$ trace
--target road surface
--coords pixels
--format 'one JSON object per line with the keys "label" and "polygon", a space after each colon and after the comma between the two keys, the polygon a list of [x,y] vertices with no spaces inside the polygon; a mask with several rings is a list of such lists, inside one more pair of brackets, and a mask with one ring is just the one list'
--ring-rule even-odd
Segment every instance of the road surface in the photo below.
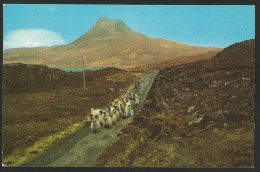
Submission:
{"label": "road surface", "polygon": [[[123,129],[126,124],[130,122],[133,117],[130,117],[126,119],[122,119],[119,121],[109,129],[102,128],[104,127],[99,128],[98,133],[93,134],[90,129],[90,123],[88,123],[80,130],[74,134],[73,134],[56,145],[51,148],[31,162],[24,165],[24,166],[47,167],[89,167],[95,160],[105,149],[108,145],[111,140],[116,137],[120,130]],[[140,81],[141,89],[138,93],[140,101],[140,106],[146,98],[148,93],[155,78],[159,71],[149,71],[151,72],[144,73]]]}

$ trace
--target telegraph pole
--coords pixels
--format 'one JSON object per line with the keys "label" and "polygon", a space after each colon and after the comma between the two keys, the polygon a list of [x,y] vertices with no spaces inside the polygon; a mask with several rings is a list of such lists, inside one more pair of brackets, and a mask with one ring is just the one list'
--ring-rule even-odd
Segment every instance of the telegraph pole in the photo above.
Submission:
{"label": "telegraph pole", "polygon": [[86,96],[86,91],[85,78],[85,60],[87,64],[87,56],[83,56],[82,58],[81,56],[80,62],[82,62],[83,72],[83,82],[84,92],[84,96]]}
{"label": "telegraph pole", "polygon": [[130,79],[129,69],[129,65],[130,61],[129,52],[128,55],[128,76]]}

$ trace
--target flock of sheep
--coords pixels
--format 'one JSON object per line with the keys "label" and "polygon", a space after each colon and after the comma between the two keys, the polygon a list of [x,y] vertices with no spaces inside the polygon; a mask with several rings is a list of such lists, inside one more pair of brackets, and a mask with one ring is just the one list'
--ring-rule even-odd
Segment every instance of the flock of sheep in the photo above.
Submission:
{"label": "flock of sheep", "polygon": [[128,94],[124,93],[121,100],[116,99],[111,103],[104,109],[97,109],[91,108],[90,115],[91,124],[90,127],[93,133],[96,133],[98,129],[102,126],[104,126],[104,128],[108,128],[115,124],[118,120],[127,118],[131,115],[133,114],[133,108],[137,106],[139,103],[139,99],[136,93],[130,93]]}

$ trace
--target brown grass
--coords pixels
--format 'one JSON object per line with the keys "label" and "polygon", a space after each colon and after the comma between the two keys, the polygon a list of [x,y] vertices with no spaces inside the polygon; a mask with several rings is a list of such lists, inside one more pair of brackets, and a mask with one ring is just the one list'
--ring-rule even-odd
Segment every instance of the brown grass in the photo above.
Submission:
{"label": "brown grass", "polygon": [[96,166],[115,166],[119,167],[124,166],[177,167],[224,168],[222,167],[248,168],[254,166],[254,127],[255,123],[254,116],[255,103],[254,99],[255,87],[254,69],[255,55],[254,40],[249,40],[229,47],[209,61],[204,61],[180,65],[163,69],[159,73],[151,89],[140,113],[133,117],[133,122],[129,124],[97,159],[93,165]]}
{"label": "brown grass", "polygon": [[[55,88],[46,89],[30,92],[29,91],[16,93],[9,92],[3,95],[3,161],[5,165],[19,165],[19,163],[27,161],[21,158],[30,152],[28,156],[29,158],[45,151],[36,149],[46,149],[50,146],[42,145],[44,138],[49,142],[45,144],[51,144],[56,143],[55,139],[61,140],[67,136],[66,132],[73,132],[68,127],[78,123],[80,127],[87,119],[91,107],[105,107],[110,101],[114,99],[119,95],[118,90],[121,88],[126,91],[127,87],[129,86],[131,81],[127,80],[116,82],[105,80],[102,77],[102,80],[95,80],[87,81],[86,86],[87,84],[86,92],[87,94],[86,99],[83,95],[83,91],[81,87],[82,83],[79,81],[74,81],[74,84]],[[110,93],[108,89],[112,87],[116,88],[114,93]],[[40,147],[36,148],[39,141],[41,140]],[[48,141],[49,136],[53,136],[52,140]],[[31,146],[32,150],[28,150]],[[76,82],[80,82],[77,85]],[[57,136],[54,137],[55,133]],[[62,131],[66,133],[63,134]]]}

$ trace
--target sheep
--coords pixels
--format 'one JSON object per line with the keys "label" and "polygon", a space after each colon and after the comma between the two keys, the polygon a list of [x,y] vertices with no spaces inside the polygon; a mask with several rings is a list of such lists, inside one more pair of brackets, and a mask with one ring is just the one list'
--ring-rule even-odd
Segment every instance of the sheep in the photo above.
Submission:
{"label": "sheep", "polygon": [[113,125],[116,123],[117,119],[117,117],[115,113],[114,112],[111,116],[111,120]]}
{"label": "sheep", "polygon": [[127,102],[127,98],[123,98],[122,100],[122,104],[125,104]]}
{"label": "sheep", "polygon": [[89,119],[90,117],[90,121],[92,121],[94,119],[94,115],[92,114],[90,114]]}
{"label": "sheep", "polygon": [[131,100],[133,100],[134,97],[132,96],[134,96],[133,93],[129,93],[128,99],[129,98]]}
{"label": "sheep", "polygon": [[117,100],[116,98],[113,103],[114,106],[118,106],[119,102],[118,98]]}
{"label": "sheep", "polygon": [[103,119],[105,119],[105,118],[110,116],[110,113],[107,111],[103,112],[102,115]]}
{"label": "sheep", "polygon": [[115,112],[115,114],[118,122],[119,118],[120,120],[120,115],[119,108],[117,108]]}
{"label": "sheep", "polygon": [[100,111],[103,111],[101,109],[97,109],[91,108],[91,115],[92,113],[95,117],[95,115],[100,115]]}
{"label": "sheep", "polygon": [[96,119],[99,121],[100,125],[103,125],[104,123],[104,117],[103,119],[102,115],[96,115]]}
{"label": "sheep", "polygon": [[134,102],[134,103],[136,107],[139,103],[139,99],[137,97]]}
{"label": "sheep", "polygon": [[105,119],[104,127],[106,128],[110,128],[108,127],[112,126],[112,121],[110,117],[108,115]]}
{"label": "sheep", "polygon": [[109,114],[112,115],[114,113],[115,109],[112,105],[109,109]]}
{"label": "sheep", "polygon": [[126,106],[132,106],[132,102],[130,99],[128,101],[127,99]]}
{"label": "sheep", "polygon": [[[128,94],[124,93],[122,95],[122,100],[116,99],[109,104],[105,110],[99,109],[91,108],[91,113],[90,118],[92,122],[91,123],[91,130],[92,128],[93,132],[96,132],[98,127],[101,127],[99,126],[104,125],[105,128],[108,128],[114,124],[115,124],[116,121],[120,119],[120,117],[125,118],[129,117],[132,109],[132,106],[135,105],[135,106],[139,104],[139,100],[136,93],[135,94],[131,92],[131,93]],[[115,89],[110,89],[111,92],[115,91],[113,90]]]}
{"label": "sheep", "polygon": [[123,110],[123,117],[125,120],[128,116],[129,118],[130,109],[128,108],[124,109]]}
{"label": "sheep", "polygon": [[[131,100],[128,100],[125,106],[125,108],[130,108],[132,107],[132,103]],[[130,110],[131,110],[132,109],[130,109]]]}
{"label": "sheep", "polygon": [[134,97],[134,99],[138,98],[138,96],[135,92]]}
{"label": "sheep", "polygon": [[106,111],[102,111],[104,110],[100,111],[100,115],[104,120],[105,117]]}
{"label": "sheep", "polygon": [[140,102],[138,98],[137,94],[134,94],[134,104],[136,107],[139,103]]}
{"label": "sheep", "polygon": [[100,124],[98,120],[97,119],[93,119],[91,123],[90,127],[93,133],[96,133],[98,128],[100,127]]}
{"label": "sheep", "polygon": [[119,117],[122,117],[123,113],[122,108],[123,110],[123,104],[120,104],[119,108],[118,106]]}
{"label": "sheep", "polygon": [[122,96],[122,100],[127,98],[127,94],[125,93],[123,93]]}

